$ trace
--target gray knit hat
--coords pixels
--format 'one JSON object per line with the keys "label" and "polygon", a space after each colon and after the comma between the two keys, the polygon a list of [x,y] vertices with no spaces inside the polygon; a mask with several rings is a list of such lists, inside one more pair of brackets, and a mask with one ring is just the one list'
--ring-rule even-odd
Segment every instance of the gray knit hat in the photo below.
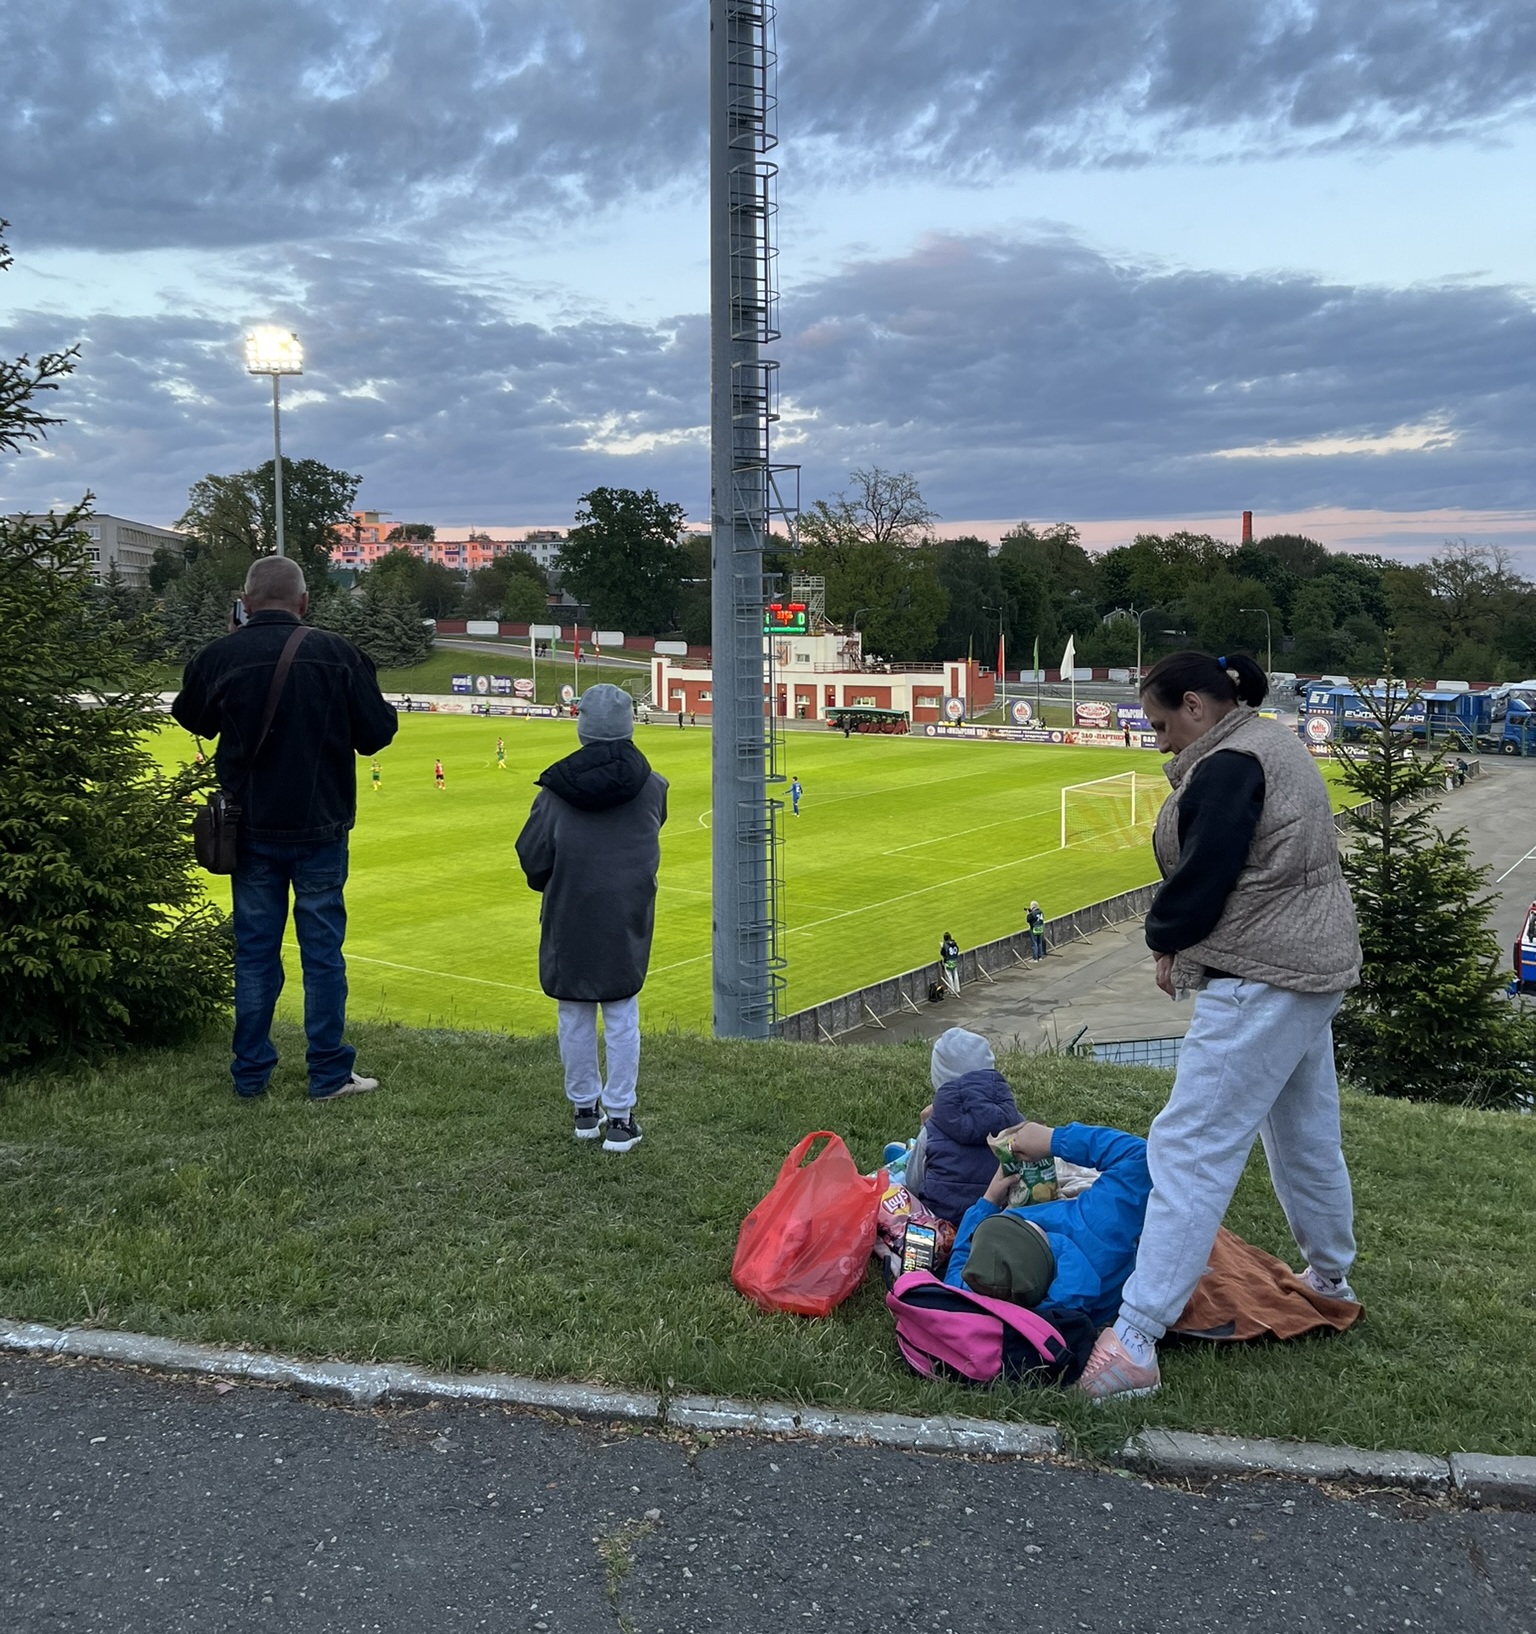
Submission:
{"label": "gray knit hat", "polygon": [[634,733],[635,716],[633,702],[629,694],[617,685],[600,683],[588,688],[579,699],[577,722],[578,737],[583,744],[631,739]]}
{"label": "gray knit hat", "polygon": [[996,1065],[992,1047],[984,1037],[959,1027],[947,1029],[934,1043],[931,1058],[931,1086],[937,1090],[947,1083],[968,1073],[990,1069]]}

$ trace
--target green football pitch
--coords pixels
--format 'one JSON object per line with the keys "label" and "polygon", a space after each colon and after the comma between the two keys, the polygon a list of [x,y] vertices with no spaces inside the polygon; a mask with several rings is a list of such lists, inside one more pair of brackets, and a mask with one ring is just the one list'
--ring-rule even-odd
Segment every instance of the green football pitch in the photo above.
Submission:
{"label": "green football pitch", "polygon": [[[792,731],[786,734],[784,768],[805,786],[800,817],[783,816],[788,1010],[794,1010],[934,959],[946,929],[965,947],[1019,931],[1032,897],[1050,917],[1148,882],[1156,873],[1146,841],[1060,846],[1060,789],[1131,769],[1161,785],[1160,760],[1148,752]],[[541,768],[578,747],[570,721],[402,715],[397,740],[380,757],[380,791],[371,792],[368,762],[359,761],[359,819],[352,839],[347,951],[353,1015],[424,1025],[531,1032],[553,1029],[554,1007],[537,986],[538,902],[518,870],[514,846]],[[656,939],[641,1011],[646,1028],[708,1031],[710,1020],[710,732],[657,726],[638,729],[637,744],[670,784],[669,819],[663,834]],[[192,742],[169,725],[157,741],[166,762],[186,757]],[[297,1016],[302,997],[292,960],[283,1011]],[[506,739],[506,769],[498,769],[494,753],[498,732]],[[212,879],[209,892],[227,906],[228,881]],[[433,758],[444,762],[446,789],[434,788]]]}

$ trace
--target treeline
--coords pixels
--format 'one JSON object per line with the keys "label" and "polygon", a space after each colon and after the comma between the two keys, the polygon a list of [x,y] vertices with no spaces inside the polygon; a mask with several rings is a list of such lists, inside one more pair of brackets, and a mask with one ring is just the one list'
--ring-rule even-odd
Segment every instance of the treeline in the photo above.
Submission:
{"label": "treeline", "polygon": [[1000,628],[1006,637],[1009,667],[1029,665],[1037,638],[1042,666],[1054,668],[1070,633],[1080,664],[1125,666],[1136,659],[1139,615],[1143,660],[1188,644],[1216,652],[1242,648],[1264,657],[1272,644],[1275,668],[1304,672],[1379,673],[1389,644],[1401,673],[1482,680],[1523,678],[1536,672],[1536,584],[1516,573],[1500,550],[1452,541],[1422,565],[1334,552],[1304,535],[1273,535],[1239,547],[1203,533],[1141,534],[1125,545],[1090,554],[1071,525],[1017,525],[996,548],[978,538],[934,539],[934,517],[909,474],[856,470],[847,493],[812,505],[802,520],[800,552],[777,552],[775,568],[824,575],[829,619],[848,627],[857,620],[870,653],[913,659],[994,658]]}
{"label": "treeline", "polygon": [[[797,547],[780,534],[771,539],[765,566],[784,590],[796,572],[824,577],[828,618],[863,634],[866,653],[900,660],[994,659],[1001,631],[1011,667],[1056,665],[1069,634],[1082,665],[1127,666],[1176,647],[1251,651],[1281,670],[1378,674],[1390,655],[1400,671],[1425,678],[1518,679],[1536,673],[1536,589],[1498,549],[1453,542],[1419,565],[1330,551],[1304,535],[1276,534],[1239,546],[1200,533],[1141,534],[1125,545],[1091,554],[1071,524],[1017,525],[995,546],[975,536],[940,540],[915,477],[872,468],[855,470],[845,493],[813,503],[800,519]],[[343,589],[329,569],[335,530],[349,523],[359,479],[311,460],[285,461],[285,539],[310,576],[313,621],[349,635],[385,668],[414,663],[431,647],[425,619],[483,616],[533,622],[547,610],[550,577],[523,551],[511,551],[468,577],[406,548],[433,535],[428,524],[400,524],[389,537],[399,546]],[[683,508],[649,491],[601,487],[583,495],[557,561],[557,581],[598,627],[708,644],[711,627],[710,538],[687,532]],[[165,656],[182,660],[222,630],[250,560],[272,547],[272,465],[195,483],[178,526],[188,537],[184,551],[159,553],[150,581]],[[119,581],[99,593],[125,611],[143,611]]]}

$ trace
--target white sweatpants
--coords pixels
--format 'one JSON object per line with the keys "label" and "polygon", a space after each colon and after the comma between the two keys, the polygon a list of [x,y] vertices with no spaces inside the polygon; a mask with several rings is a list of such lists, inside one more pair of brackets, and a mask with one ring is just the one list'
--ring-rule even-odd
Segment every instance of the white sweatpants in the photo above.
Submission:
{"label": "white sweatpants", "polygon": [[[558,1039],[567,1097],[574,1106],[600,1105],[612,1116],[627,1114],[635,1106],[640,1048],[638,996],[601,1003],[558,1000]],[[598,1045],[598,1012],[601,1007],[607,1066],[606,1084],[599,1068]]]}
{"label": "white sweatpants", "polygon": [[1169,1102],[1150,1127],[1147,1156],[1153,1186],[1133,1273],[1123,1289],[1121,1317],[1151,1338],[1159,1338],[1180,1315],[1202,1273],[1256,1136],[1262,1138],[1274,1188],[1297,1243],[1311,1266],[1327,1276],[1347,1273],[1355,1257],[1351,1184],[1341,1147],[1339,1103],[1331,1026],[1343,995],[1297,993],[1255,981],[1218,979],[1198,994]]}

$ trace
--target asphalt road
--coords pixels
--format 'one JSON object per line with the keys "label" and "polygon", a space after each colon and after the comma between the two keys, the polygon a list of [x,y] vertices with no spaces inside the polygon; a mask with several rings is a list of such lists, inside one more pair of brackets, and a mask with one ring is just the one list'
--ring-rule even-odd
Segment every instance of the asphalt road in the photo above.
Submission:
{"label": "asphalt road", "polygon": [[1255,1480],[1193,1494],[1121,1476],[1028,1463],[727,1437],[711,1444],[473,1408],[361,1411],[323,1405],[259,1387],[173,1381],[105,1367],[0,1358],[0,1625],[7,1633],[211,1631],[531,1631],[535,1634],[780,1634],[791,1629],[946,1634],[991,1630],[1430,1630],[1530,1634],[1536,1617],[1536,1516],[1465,1511],[1386,1495],[1336,1498],[1302,1485]]}

